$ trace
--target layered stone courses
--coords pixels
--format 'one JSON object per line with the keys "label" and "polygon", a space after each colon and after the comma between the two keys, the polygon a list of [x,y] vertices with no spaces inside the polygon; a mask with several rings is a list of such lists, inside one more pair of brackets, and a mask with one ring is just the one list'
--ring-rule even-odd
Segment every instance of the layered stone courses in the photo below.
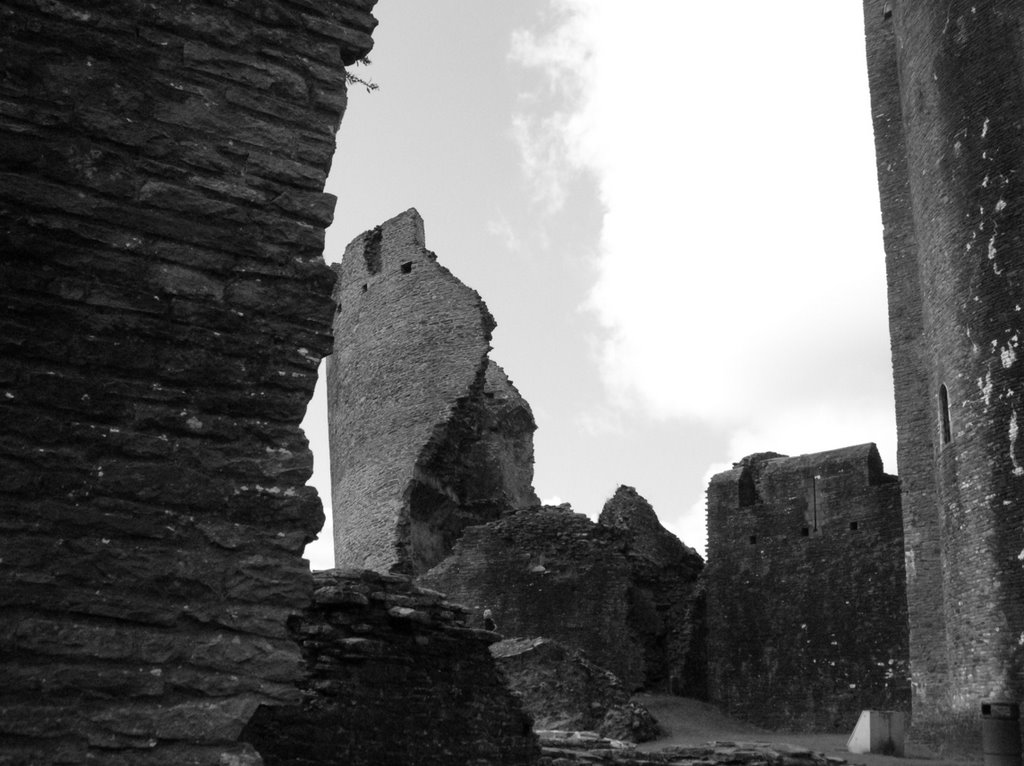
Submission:
{"label": "layered stone courses", "polygon": [[370,51],[373,0],[244,3],[44,2],[17,0],[0,8],[0,291],[0,510],[0,760],[6,763],[258,763],[256,751],[234,740],[258,703],[295,700],[301,658],[284,622],[308,600],[313,585],[301,551],[323,523],[320,501],[308,486],[312,459],[299,425],[314,386],[320,358],[330,350],[331,273],[322,262],[323,230],[331,222],[334,199],[322,192],[346,99],[344,67]]}
{"label": "layered stone courses", "polygon": [[437,263],[435,254],[425,249],[422,218],[411,209],[359,237],[349,245],[337,272],[334,352],[328,364],[328,391],[336,563],[387,571],[421,573],[444,558],[466,525],[481,523],[538,502],[532,487],[533,463],[532,434],[536,427],[531,411],[499,366],[487,358],[494,321],[480,297]]}
{"label": "layered stone courses", "polygon": [[734,715],[771,728],[851,731],[862,709],[907,709],[909,705],[907,614],[899,482],[885,473],[875,445],[866,445],[790,458],[773,453],[754,455],[712,478],[708,491],[707,643],[709,699]]}
{"label": "layered stone courses", "polygon": [[951,2],[942,7],[897,1],[887,19],[876,2],[864,5],[889,287],[889,307],[906,534],[915,720],[944,724],[978,716],[979,700],[988,697],[1019,699],[1024,691],[1024,577],[1020,557],[1024,542],[1024,473],[1019,438],[1024,389],[1019,352],[1024,288],[1022,195],[1017,177],[1024,155],[1019,125],[1024,98],[1020,29],[1024,10],[1015,2],[990,0],[981,3]]}
{"label": "layered stone courses", "polygon": [[455,763],[524,766],[537,763],[541,752],[529,718],[496,665],[487,647],[500,638],[497,634],[470,627],[468,610],[445,600],[441,594],[414,586],[408,577],[357,570],[337,569],[314,573],[316,587],[312,604],[291,625],[292,634],[302,646],[305,671],[300,705],[260,708],[241,737],[257,747],[268,766],[310,766],[342,763],[358,766],[399,763],[445,766]]}

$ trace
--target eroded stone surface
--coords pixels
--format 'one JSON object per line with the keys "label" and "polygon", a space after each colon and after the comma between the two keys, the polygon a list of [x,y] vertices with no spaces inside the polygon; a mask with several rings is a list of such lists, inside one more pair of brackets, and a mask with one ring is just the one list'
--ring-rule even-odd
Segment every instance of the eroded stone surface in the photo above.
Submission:
{"label": "eroded stone surface", "polygon": [[538,503],[532,488],[534,419],[529,407],[499,367],[487,358],[494,321],[479,295],[450,274],[424,246],[423,221],[415,210],[410,210],[353,240],[337,270],[334,352],[327,365],[336,563],[411,574],[422,572],[443,559],[466,526],[499,518],[501,514]]}
{"label": "eroded stone surface", "polygon": [[702,571],[703,562],[697,553],[662,526],[652,506],[632,487],[621,485],[606,503],[598,519],[600,525],[620,530],[625,538],[631,571],[630,620],[634,632],[642,647],[644,662],[643,688],[650,691],[661,690],[702,699],[706,696],[706,636],[704,590],[698,576]]}
{"label": "eroded stone surface", "polygon": [[316,588],[312,605],[291,624],[293,635],[301,643],[305,667],[301,705],[260,708],[241,738],[257,746],[268,766],[311,766],[343,763],[355,766],[401,763],[447,766],[457,763],[485,763],[497,766],[529,766],[540,757],[530,718],[507,686],[487,647],[499,638],[496,634],[467,627],[467,610],[445,600],[441,594],[415,587],[407,577],[357,570],[331,570],[314,573]]}
{"label": "eroded stone surface", "polygon": [[338,0],[328,3],[162,3],[17,0],[0,8],[0,292],[0,524],[0,759],[7,763],[257,763],[255,751],[232,743],[257,703],[294,700],[301,655],[284,627],[288,615],[308,601],[312,582],[301,552],[322,524],[321,502],[306,484],[313,462],[299,425],[315,383],[319,359],[330,350],[331,273],[322,262],[323,231],[332,218],[334,199],[322,192],[346,100],[344,67],[369,51],[373,0]]}
{"label": "eroded stone surface", "polygon": [[644,742],[659,736],[660,730],[655,720],[642,704],[633,702],[619,679],[610,672],[592,663],[580,652],[551,639],[538,638],[534,639],[506,639],[489,647],[512,688],[521,698],[525,709],[533,716],[535,729],[586,730],[611,739],[633,742]]}
{"label": "eroded stone surface", "polygon": [[1024,691],[1024,581],[1020,559],[1024,546],[1024,466],[1020,432],[1024,403],[1024,370],[1020,357],[1024,285],[1022,191],[1018,180],[1024,144],[1019,127],[1024,103],[1021,27],[1024,9],[1013,0],[955,1],[943,6],[895,1],[885,14],[876,2],[864,2],[869,74],[885,247],[900,471],[903,487],[915,726],[926,720],[938,732],[980,731],[978,699],[1020,699]]}

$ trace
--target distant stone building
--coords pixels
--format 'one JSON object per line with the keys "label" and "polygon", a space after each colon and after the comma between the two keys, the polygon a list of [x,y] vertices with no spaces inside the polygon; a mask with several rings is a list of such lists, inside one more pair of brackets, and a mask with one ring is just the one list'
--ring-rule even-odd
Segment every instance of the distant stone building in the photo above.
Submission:
{"label": "distant stone building", "polygon": [[644,688],[697,694],[703,687],[703,669],[700,665],[700,629],[694,630],[690,618],[699,611],[697,581],[704,564],[699,555],[661,527],[651,507],[630,487],[620,487],[597,523],[564,507],[545,507],[522,511],[489,524],[467,528],[451,555],[417,582],[448,594],[452,600],[477,610],[493,609],[500,633],[507,636],[548,637],[585,652],[592,661],[618,675],[629,690]]}
{"label": "distant stone building", "polygon": [[826,730],[849,730],[862,708],[907,709],[909,702],[905,581],[899,487],[897,477],[886,475],[874,444],[791,458],[772,453],[753,455],[712,478],[708,491],[707,641],[709,698],[731,714],[768,726]]}
{"label": "distant stone building", "polygon": [[1020,177],[1024,156],[1021,116],[1024,112],[1024,6],[1011,0],[952,1],[940,3],[864,2],[868,65],[888,280],[889,310],[905,532],[915,727],[928,720],[943,728],[958,719],[977,718],[982,698],[1024,696],[1024,515],[1024,360],[1020,359],[1024,325],[1024,201]]}
{"label": "distant stone building", "polygon": [[424,246],[423,221],[413,209],[354,239],[337,271],[334,351],[328,362],[328,402],[336,564],[412,574],[424,571],[443,559],[465,526],[493,520],[508,511],[539,504],[533,488],[533,413],[500,368],[488,359],[489,343],[495,323],[479,295],[456,279]]}

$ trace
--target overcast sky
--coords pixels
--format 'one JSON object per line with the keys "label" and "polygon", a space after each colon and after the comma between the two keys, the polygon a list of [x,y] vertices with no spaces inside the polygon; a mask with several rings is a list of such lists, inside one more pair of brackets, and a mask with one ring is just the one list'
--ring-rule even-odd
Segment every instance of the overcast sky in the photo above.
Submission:
{"label": "overcast sky", "polygon": [[[348,240],[411,206],[425,219],[427,245],[458,278],[481,294],[498,323],[491,353],[530,403],[537,419],[535,485],[542,500],[564,502],[594,518],[619,484],[632,485],[652,503],[663,524],[703,554],[705,543],[704,493],[710,476],[750,453],[770,450],[793,455],[874,441],[890,474],[897,471],[881,230],[859,2],[808,0],[784,6],[752,0],[724,3],[656,0],[381,0],[371,65],[353,71],[380,85],[372,94],[353,86],[327,190],[339,198],[324,257],[339,261]],[[325,402],[321,384],[304,424],[316,457],[314,482],[331,516]],[[306,552],[316,570],[333,566],[330,526]]]}

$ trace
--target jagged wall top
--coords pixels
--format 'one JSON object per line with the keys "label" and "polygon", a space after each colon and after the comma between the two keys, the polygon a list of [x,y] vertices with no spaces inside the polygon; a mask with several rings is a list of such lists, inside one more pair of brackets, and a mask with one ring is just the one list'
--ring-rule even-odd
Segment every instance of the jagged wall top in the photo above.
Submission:
{"label": "jagged wall top", "polygon": [[[532,413],[504,375],[487,357],[494,320],[480,296],[437,263],[435,254],[425,248],[423,221],[413,208],[356,238],[346,250],[335,290],[335,349],[328,365],[328,398],[336,562],[340,565],[365,567],[382,571],[416,572],[442,555],[478,508],[492,515],[496,505],[536,502],[532,490]],[[471,473],[485,475],[494,497],[480,497],[480,483],[470,486]],[[456,458],[464,453],[473,466]],[[505,465],[517,470],[503,474]]]}

